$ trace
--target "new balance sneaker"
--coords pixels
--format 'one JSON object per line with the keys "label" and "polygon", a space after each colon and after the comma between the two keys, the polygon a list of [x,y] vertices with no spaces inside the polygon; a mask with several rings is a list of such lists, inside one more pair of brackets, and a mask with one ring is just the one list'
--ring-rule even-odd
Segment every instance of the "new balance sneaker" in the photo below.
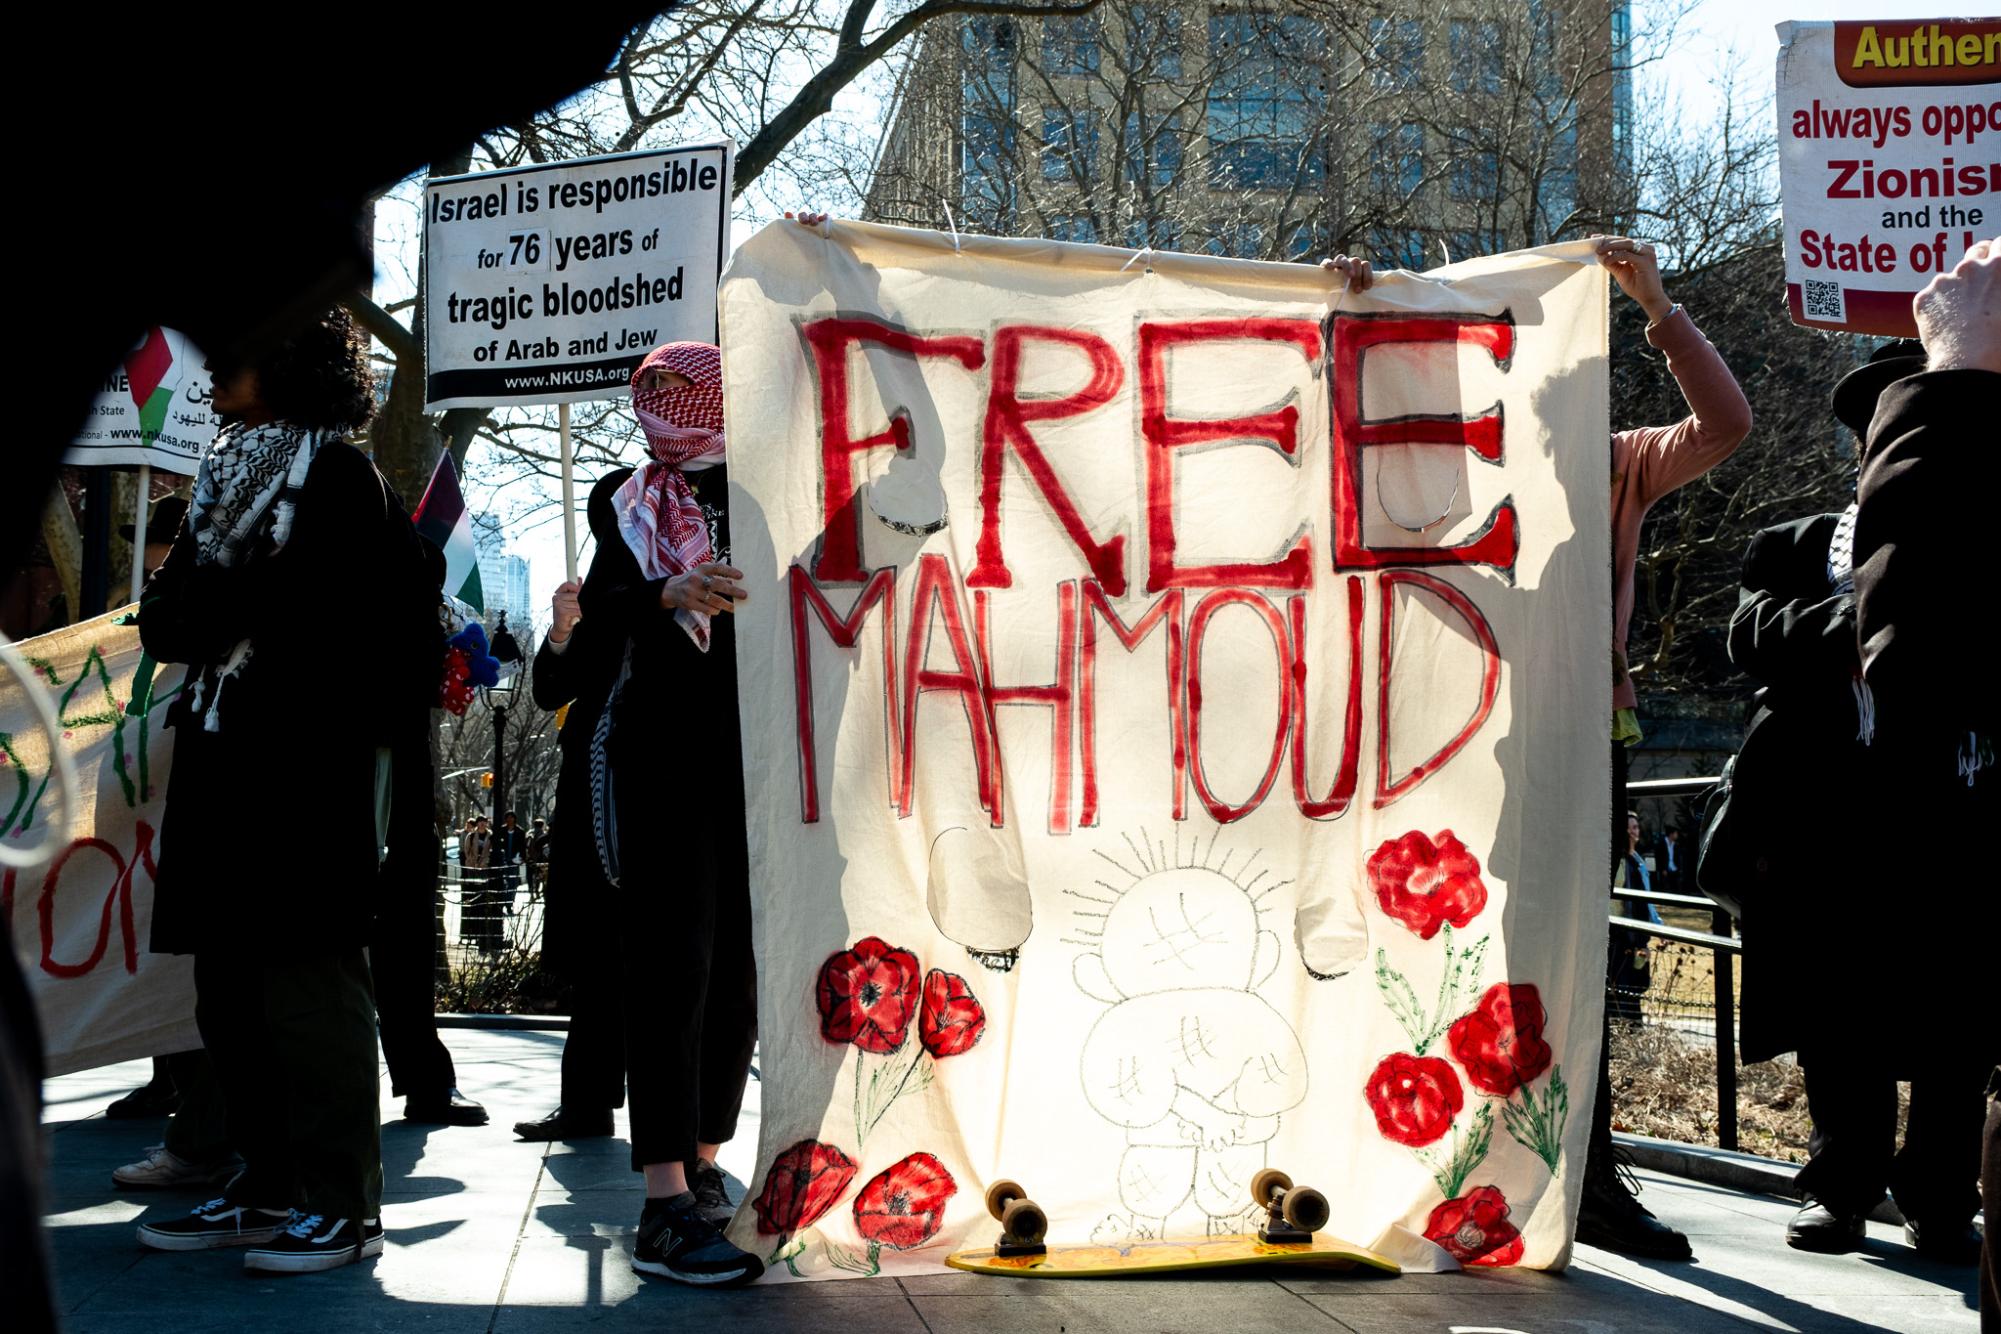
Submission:
{"label": "new balance sneaker", "polygon": [[734,1214],[736,1207],[729,1198],[725,1174],[710,1160],[697,1158],[689,1167],[687,1174],[690,1190],[696,1201],[697,1212],[720,1227],[727,1223]]}
{"label": "new balance sneaker", "polygon": [[646,1202],[630,1262],[635,1272],[702,1286],[736,1286],[753,1281],[763,1273],[762,1261],[728,1241],[712,1221],[703,1216],[696,1195],[686,1192],[669,1200],[650,1199]]}
{"label": "new balance sneaker", "polygon": [[171,1152],[163,1145],[148,1146],[144,1160],[114,1169],[111,1176],[115,1186],[130,1189],[156,1189],[195,1185],[206,1185],[226,1182],[242,1167],[241,1160],[231,1157],[201,1162],[191,1162]]}
{"label": "new balance sneaker", "polygon": [[293,1217],[292,1211],[255,1208],[236,1204],[224,1197],[208,1201],[181,1218],[155,1223],[142,1224],[136,1231],[141,1245],[164,1251],[190,1251],[242,1245],[255,1245],[272,1240],[285,1231]]}
{"label": "new balance sneaker", "polygon": [[245,1253],[244,1269],[275,1273],[306,1273],[332,1269],[382,1254],[385,1236],[379,1219],[362,1220],[329,1217],[294,1210],[288,1225],[270,1243],[256,1246]]}

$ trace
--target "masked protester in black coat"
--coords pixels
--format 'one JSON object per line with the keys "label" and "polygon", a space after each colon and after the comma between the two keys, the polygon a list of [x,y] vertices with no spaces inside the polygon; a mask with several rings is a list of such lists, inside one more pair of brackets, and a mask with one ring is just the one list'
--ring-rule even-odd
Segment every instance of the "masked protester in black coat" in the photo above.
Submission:
{"label": "masked protester in black coat", "polygon": [[731,567],[720,351],[708,344],[670,343],[652,351],[633,375],[633,404],[652,457],[636,470],[621,470],[599,481],[590,502],[596,553],[579,595],[581,618],[556,652],[579,655],[576,690],[606,700],[589,740],[587,825],[594,853],[617,894],[633,1168],[645,1175],[647,1194],[631,1259],[636,1272],[710,1286],[747,1282],[762,1272],[761,1262],[725,1239],[714,1225],[732,1210],[714,1154],[735,1132],[755,1039],[756,1010],[733,613],[744,597],[740,572]]}

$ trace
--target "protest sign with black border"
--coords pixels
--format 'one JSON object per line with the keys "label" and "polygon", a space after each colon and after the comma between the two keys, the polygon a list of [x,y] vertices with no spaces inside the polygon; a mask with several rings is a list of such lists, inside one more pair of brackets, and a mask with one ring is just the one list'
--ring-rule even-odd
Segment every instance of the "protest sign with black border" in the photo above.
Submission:
{"label": "protest sign with black border", "polygon": [[2001,167],[1994,150],[2001,141],[2001,18],[1788,22],[1778,25],[1777,104],[1788,306],[1795,324],[1884,336],[1916,336],[1911,300],[1938,272],[1950,270],[1974,240],[1991,234],[2001,211]]}
{"label": "protest sign with black border", "polygon": [[650,348],[671,341],[716,339],[716,286],[728,247],[734,147],[726,141],[477,173],[426,181],[424,209],[426,408],[555,404],[613,397],[624,393],[631,375]]}

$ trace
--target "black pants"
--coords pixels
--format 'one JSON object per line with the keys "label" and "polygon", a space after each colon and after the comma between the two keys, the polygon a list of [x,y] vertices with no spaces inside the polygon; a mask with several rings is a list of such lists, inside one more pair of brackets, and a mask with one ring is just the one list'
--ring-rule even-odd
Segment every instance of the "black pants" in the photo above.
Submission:
{"label": "black pants", "polygon": [[624,876],[622,893],[632,907],[622,939],[625,963],[625,1030],[633,1167],[692,1160],[697,1143],[723,1143],[733,1137],[745,1090],[756,1036],[756,981],[751,939],[747,865],[741,838],[725,836],[688,859],[693,865],[661,864],[648,857],[646,872]]}
{"label": "black pants", "polygon": [[[1612,1111],[1612,1090],[1609,1075],[1609,1057],[1612,1010],[1610,999],[1613,965],[1622,949],[1630,950],[1641,939],[1624,930],[1612,930],[1609,944],[1607,1004],[1603,1022],[1597,1093],[1587,1146],[1586,1180],[1612,1172],[1614,1165],[1611,1133]],[[1626,824],[1628,768],[1627,746],[1614,741],[1611,746],[1611,800],[1612,824],[1611,861],[1608,867],[1608,890],[1626,844]]]}
{"label": "black pants", "polygon": [[1808,1162],[1795,1179],[1798,1191],[1840,1213],[1866,1213],[1882,1201],[1887,1186],[1904,1215],[1935,1227],[1969,1223],[1980,1203],[1978,1189],[1983,1122],[1987,1109],[1984,1091],[1991,1068],[1973,1058],[1927,1073],[1911,1081],[1911,1103],[1903,1147],[1896,1147],[1896,1080],[1880,1070],[1859,1069],[1847,1053],[1806,1051],[1801,1054],[1812,1125]]}
{"label": "black pants", "polygon": [[457,1085],[454,1063],[437,1032],[435,1010],[435,977],[438,928],[433,885],[428,874],[405,879],[393,876],[394,854],[384,869],[382,904],[369,956],[382,1051],[389,1071],[393,1094],[422,1099],[442,1098]]}
{"label": "black pants", "polygon": [[602,967],[580,969],[569,987],[571,1019],[562,1054],[560,1104],[567,1111],[595,1114],[624,1106],[626,1095],[626,1015],[624,1005],[624,960],[615,958]]}
{"label": "black pants", "polygon": [[166,1058],[179,1100],[178,1108],[169,1119],[163,1136],[166,1149],[191,1163],[205,1163],[224,1158],[231,1150],[227,1129],[227,1111],[211,1060],[206,1050],[199,1048]]}
{"label": "black pants", "polygon": [[379,1214],[383,1177],[380,1150],[375,1016],[367,965],[359,950],[304,955],[271,962],[265,957],[211,951],[195,955],[196,1018],[222,1092],[229,1140],[245,1160],[246,1170],[229,1188],[235,1202],[261,1208],[300,1208],[332,1217],[373,1218]]}

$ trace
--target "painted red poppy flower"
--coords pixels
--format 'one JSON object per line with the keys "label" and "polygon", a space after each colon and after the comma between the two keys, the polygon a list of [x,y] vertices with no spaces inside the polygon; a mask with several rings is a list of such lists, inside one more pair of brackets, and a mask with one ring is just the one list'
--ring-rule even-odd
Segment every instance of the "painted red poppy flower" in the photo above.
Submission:
{"label": "painted red poppy flower", "polygon": [[917,1001],[920,967],[913,953],[890,946],[880,939],[868,936],[847,950],[829,957],[819,973],[816,999],[822,1019],[822,1034],[831,1042],[852,1044],[863,1051],[886,1055],[902,1048]]}
{"label": "painted red poppy flower", "polygon": [[899,1250],[912,1249],[932,1240],[942,1225],[946,1203],[956,1192],[956,1182],[935,1156],[921,1152],[908,1156],[871,1180],[857,1196],[853,1208],[857,1229],[865,1240]]}
{"label": "painted red poppy flower", "polygon": [[1479,862],[1448,829],[1431,838],[1416,830],[1382,844],[1367,860],[1366,867],[1380,907],[1427,941],[1446,923],[1462,929],[1485,907],[1488,892],[1481,878]]}
{"label": "painted red poppy flower", "polygon": [[934,968],[925,979],[919,1016],[919,1036],[924,1049],[933,1057],[939,1059],[964,1053],[978,1043],[983,1034],[986,1020],[983,1008],[963,977]]}
{"label": "painted red poppy flower", "polygon": [[1509,1207],[1499,1188],[1484,1185],[1459,1198],[1444,1202],[1432,1211],[1423,1234],[1450,1253],[1464,1266],[1507,1266],[1519,1263],[1524,1245],[1518,1229],[1509,1221]]}
{"label": "painted red poppy flower", "polygon": [[1365,1092],[1381,1133],[1389,1140],[1412,1147],[1421,1147],[1442,1138],[1463,1106],[1464,1097],[1460,1082],[1449,1063],[1441,1059],[1397,1053],[1385,1058],[1372,1073]]}
{"label": "painted red poppy flower", "polygon": [[1547,1016],[1535,985],[1500,983],[1488,989],[1474,1010],[1454,1022],[1448,1033],[1448,1045],[1477,1089],[1505,1098],[1543,1074],[1551,1065],[1552,1051],[1543,1036]]}
{"label": "painted red poppy flower", "polygon": [[763,1191],[753,1203],[760,1233],[771,1235],[790,1235],[813,1225],[838,1201],[857,1173],[857,1164],[837,1147],[809,1139],[800,1141],[777,1155],[767,1173]]}

